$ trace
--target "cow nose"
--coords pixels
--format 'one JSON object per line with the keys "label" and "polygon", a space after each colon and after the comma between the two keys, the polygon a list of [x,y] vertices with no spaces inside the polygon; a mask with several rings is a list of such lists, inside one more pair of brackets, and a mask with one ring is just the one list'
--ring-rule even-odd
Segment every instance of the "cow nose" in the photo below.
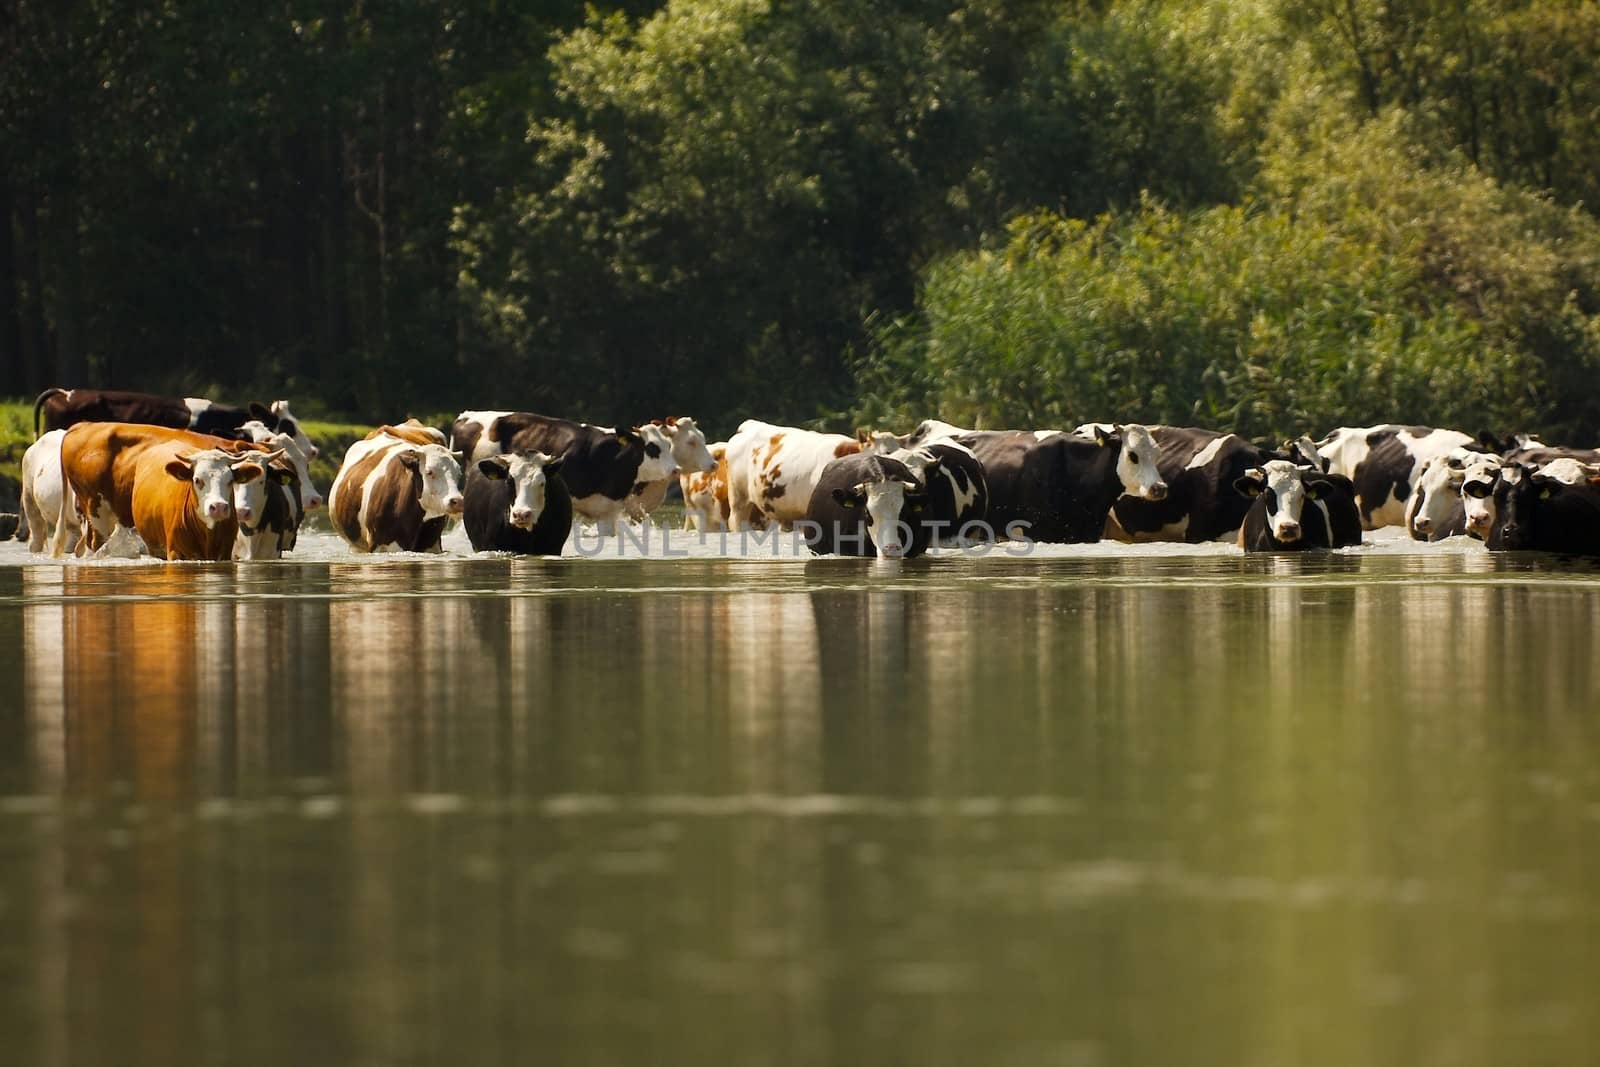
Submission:
{"label": "cow nose", "polygon": [[305,508],[308,510],[315,510],[324,506],[324,499],[319,495],[311,495],[305,502]]}
{"label": "cow nose", "polygon": [[1155,501],[1160,501],[1165,499],[1168,492],[1168,488],[1166,484],[1161,481],[1150,486],[1148,490],[1148,498]]}
{"label": "cow nose", "polygon": [[236,513],[241,522],[249,522],[253,516],[253,509],[247,506],[241,506],[236,509]]}
{"label": "cow nose", "polygon": [[1427,533],[1431,532],[1432,526],[1431,520],[1425,517],[1418,517],[1414,519],[1414,526],[1417,532],[1423,533]]}
{"label": "cow nose", "polygon": [[1300,523],[1291,521],[1285,521],[1278,526],[1276,535],[1279,541],[1293,541],[1299,539],[1301,532]]}
{"label": "cow nose", "polygon": [[230,510],[230,503],[223,501],[212,501],[207,506],[207,512],[210,517],[215,518],[223,518],[227,516]]}
{"label": "cow nose", "polygon": [[513,525],[523,529],[531,528],[533,524],[533,514],[531,509],[527,508],[514,508],[511,512],[511,520]]}
{"label": "cow nose", "polygon": [[448,513],[454,515],[460,514],[463,510],[463,497],[458,494],[449,497],[446,501],[446,508]]}
{"label": "cow nose", "polygon": [[715,459],[711,459],[702,464],[700,469],[702,473],[710,473],[716,470],[717,462]]}

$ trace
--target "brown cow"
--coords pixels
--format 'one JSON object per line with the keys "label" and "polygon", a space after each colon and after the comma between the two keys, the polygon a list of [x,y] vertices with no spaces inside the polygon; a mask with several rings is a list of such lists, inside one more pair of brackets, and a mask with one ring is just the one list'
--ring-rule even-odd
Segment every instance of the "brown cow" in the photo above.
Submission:
{"label": "brown cow", "polygon": [[[136,471],[142,455],[151,448],[171,443],[198,452],[217,448],[233,454],[264,450],[246,442],[230,441],[184,430],[125,423],[84,423],[69,428],[61,441],[61,468],[65,486],[82,520],[83,534],[76,549],[80,555],[97,548],[100,554],[137,554],[136,546],[127,544],[136,528],[132,505]],[[62,558],[73,530],[70,507],[64,506],[51,545],[51,556]]]}
{"label": "brown cow", "polygon": [[[404,551],[438,551],[448,517],[463,512],[462,471],[454,455],[430,436],[436,432],[423,427],[399,427],[400,434],[378,431],[351,446],[329,493],[328,503],[335,530],[358,551],[373,552],[388,549]],[[422,437],[427,443],[415,443]]]}
{"label": "brown cow", "polygon": [[132,503],[135,526],[151,555],[168,560],[226,560],[231,557],[239,530],[233,507],[233,486],[263,479],[266,462],[277,455],[241,456],[219,449],[198,451],[181,442],[168,442],[147,448],[136,464]]}

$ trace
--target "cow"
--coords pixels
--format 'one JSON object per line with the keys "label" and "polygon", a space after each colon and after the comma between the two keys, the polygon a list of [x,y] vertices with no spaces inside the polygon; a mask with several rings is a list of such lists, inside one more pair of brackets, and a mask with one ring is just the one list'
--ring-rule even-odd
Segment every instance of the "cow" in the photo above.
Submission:
{"label": "cow", "polygon": [[[1235,492],[1234,483],[1250,469],[1286,456],[1271,453],[1235,434],[1198,428],[1157,425],[1148,428],[1159,450],[1156,468],[1168,491],[1161,499],[1131,494],[1122,495],[1114,503],[1106,532],[1107,536],[1132,542],[1179,541],[1195,544],[1235,536],[1252,502]],[[1093,424],[1073,431],[1080,436],[1093,435]]]}
{"label": "cow", "polygon": [[171,445],[196,452],[219,450],[232,454],[260,451],[256,445],[173,428],[127,423],[80,423],[69,428],[61,440],[61,465],[65,502],[74,505],[71,509],[64,507],[52,538],[50,554],[58,559],[64,554],[76,521],[81,532],[76,549],[80,555],[92,550],[99,555],[136,555],[147,547],[139,544],[132,509],[133,488],[138,465],[146,451]]}
{"label": "cow", "polygon": [[925,523],[927,494],[906,465],[886,456],[850,454],[826,462],[816,481],[804,516],[807,545],[813,553],[902,559],[921,555],[929,546],[934,529]]}
{"label": "cow", "polygon": [[914,448],[939,440],[947,440],[978,432],[974,429],[961,427],[936,419],[925,419],[900,441],[901,447]]}
{"label": "cow", "polygon": [[[896,447],[900,438],[887,434],[860,436],[863,455],[886,455],[904,464],[927,493],[928,499],[924,522],[934,525],[936,542],[952,541],[963,543],[970,539],[972,524],[984,524],[988,516],[988,485],[983,466],[971,449],[952,440],[939,440],[914,448]],[[962,529],[968,529],[968,536],[961,536]]]}
{"label": "cow", "polygon": [[[265,460],[265,477],[235,483],[233,489],[234,514],[238,529],[232,555],[235,560],[277,559],[296,544],[299,523],[304,513],[303,494],[296,455],[279,448]],[[275,435],[287,440],[286,435]]]}
{"label": "cow", "polygon": [[671,442],[660,427],[649,423],[629,429],[614,429],[524,412],[468,411],[460,413],[453,426],[452,441],[468,463],[511,451],[535,450],[563,459],[562,476],[571,495],[575,516],[597,525],[601,534],[613,534],[625,513],[629,497],[651,483],[676,473]]}
{"label": "cow", "polygon": [[1405,528],[1414,540],[1435,541],[1467,533],[1467,514],[1462,492],[1469,463],[1477,457],[1485,457],[1480,467],[1490,463],[1498,466],[1499,458],[1492,453],[1477,452],[1474,447],[1457,448],[1429,459],[1419,472],[1405,508]]}
{"label": "cow", "polygon": [[1248,553],[1341,548],[1361,544],[1362,530],[1353,486],[1344,476],[1327,474],[1311,466],[1300,466],[1289,460],[1272,460],[1248,471],[1235,482],[1236,491],[1253,502],[1239,530],[1238,545]]}
{"label": "cow", "polygon": [[1600,555],[1600,478],[1584,479],[1572,484],[1530,470],[1519,464],[1507,464],[1494,492],[1497,515],[1494,527],[1485,543],[1491,551],[1536,551],[1575,555]]}
{"label": "cow", "polygon": [[232,499],[234,485],[264,478],[265,463],[277,457],[212,449],[197,451],[183,442],[172,441],[146,449],[136,463],[131,504],[134,526],[151,556],[169,560],[227,560],[231,555],[239,532]]}
{"label": "cow", "polygon": [[728,471],[726,454],[727,442],[719,442],[709,446],[708,450],[716,464],[710,472],[681,471],[679,476],[685,509],[685,530],[699,530],[703,532],[716,532],[728,529],[729,523]]}
{"label": "cow", "polygon": [[786,530],[805,517],[823,469],[835,459],[860,453],[860,443],[853,437],[775,425],[755,420],[745,420],[727,444],[730,529],[736,532],[755,526],[775,524]]}
{"label": "cow", "polygon": [[528,450],[491,456],[468,466],[464,492],[463,523],[474,551],[501,551],[532,555],[560,555],[570,532],[574,515],[570,495],[559,473],[563,462],[540,452]]}
{"label": "cow", "polygon": [[421,428],[399,427],[395,433],[376,431],[350,446],[328,496],[328,507],[335,531],[357,551],[441,551],[440,541],[449,518],[463,513],[462,471],[454,453],[432,436],[439,432]]}
{"label": "cow", "polygon": [[67,430],[50,430],[38,438],[25,452],[22,460],[21,504],[22,514],[27,526],[30,552],[44,553],[58,524],[65,515],[68,526],[68,539],[63,551],[73,551],[81,532],[77,512],[67,494],[61,467],[61,444]]}
{"label": "cow", "polygon": [[237,437],[240,427],[249,420],[259,420],[274,431],[289,435],[310,459],[319,453],[289,409],[288,400],[277,400],[267,407],[253,401],[245,408],[217,404],[205,398],[186,398],[134,392],[91,389],[70,390],[53,387],[39,394],[33,406],[35,437],[41,436],[41,414],[45,430],[62,429],[84,422],[118,422],[168,427],[225,437]]}
{"label": "cow", "polygon": [[[241,439],[286,452],[285,461],[294,467],[298,480],[301,496],[300,507],[302,512],[321,509],[325,503],[323,495],[316,489],[311,474],[309,464],[316,451],[306,452],[292,435],[274,431],[258,420],[251,420],[240,428]],[[302,515],[297,513],[296,519],[297,525]]]}
{"label": "cow", "polygon": [[[712,474],[717,468],[718,462],[709,449],[703,432],[690,417],[678,417],[662,420],[653,420],[651,425],[657,427],[670,443],[671,454],[680,480],[685,473]],[[664,500],[673,478],[669,475],[645,483],[641,489],[626,499],[626,510],[629,518],[637,522],[646,519]]]}
{"label": "cow", "polygon": [[988,523],[997,536],[1023,536],[1034,541],[1073,543],[1100,541],[1114,502],[1124,493],[1154,500],[1164,499],[1169,489],[1158,471],[1158,450],[1150,431],[1142,425],[1131,424],[1110,430],[1094,425],[1088,437],[1060,431],[978,431],[957,437],[956,442],[970,449],[982,464],[989,491]]}
{"label": "cow", "polygon": [[1328,462],[1326,472],[1349,477],[1354,487],[1364,530],[1404,523],[1405,505],[1425,461],[1456,448],[1475,444],[1476,438],[1459,431],[1421,426],[1385,424],[1369,427],[1339,427],[1314,444]]}
{"label": "cow", "polygon": [[1473,454],[1464,472],[1460,492],[1468,535],[1489,542],[1493,533],[1497,538],[1496,525],[1498,511],[1496,491],[1501,482],[1513,484],[1525,474],[1535,473],[1567,484],[1574,484],[1600,474],[1600,467],[1579,462],[1569,457],[1561,457],[1537,467],[1513,461],[1503,462],[1497,454]]}

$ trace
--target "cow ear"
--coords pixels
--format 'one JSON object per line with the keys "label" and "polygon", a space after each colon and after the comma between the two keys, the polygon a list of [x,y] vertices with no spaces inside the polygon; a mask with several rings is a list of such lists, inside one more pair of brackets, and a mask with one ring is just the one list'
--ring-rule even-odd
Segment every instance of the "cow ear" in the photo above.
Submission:
{"label": "cow ear", "polygon": [[616,436],[617,443],[623,446],[627,446],[634,441],[638,440],[637,436],[632,432],[627,430],[618,430]]}
{"label": "cow ear", "polygon": [[256,401],[252,401],[248,403],[247,409],[252,418],[267,423],[274,418],[274,413],[267,407]]}
{"label": "cow ear", "polygon": [[1263,487],[1262,483],[1249,475],[1245,475],[1236,479],[1233,484],[1236,491],[1242,495],[1251,498],[1255,498],[1261,494]]}
{"label": "cow ear", "polygon": [[298,474],[290,469],[277,466],[269,467],[269,473],[273,481],[280,486],[288,486],[297,480]]}
{"label": "cow ear", "polygon": [[420,470],[420,453],[412,450],[399,452],[398,461],[401,465],[413,470]]}
{"label": "cow ear", "polygon": [[504,480],[508,474],[508,462],[501,458],[488,458],[478,462],[478,469],[485,477],[496,480]]}
{"label": "cow ear", "polygon": [[252,462],[243,462],[232,465],[231,469],[236,484],[248,484],[264,473],[263,469],[259,464]]}
{"label": "cow ear", "polygon": [[1303,481],[1306,497],[1311,500],[1318,500],[1331,487],[1331,483],[1318,479],[1308,479]]}
{"label": "cow ear", "polygon": [[559,472],[564,462],[564,457],[557,457],[552,459],[548,459],[544,465],[544,469],[547,475],[555,474]]}
{"label": "cow ear", "polygon": [[1106,432],[1103,427],[1097,424],[1093,427],[1094,433],[1094,438],[1097,444],[1102,447],[1107,446],[1111,441],[1111,435]]}
{"label": "cow ear", "polygon": [[179,456],[168,462],[165,468],[168,474],[179,481],[190,481],[193,477],[193,466],[185,456]]}
{"label": "cow ear", "polygon": [[842,487],[836,487],[832,489],[831,494],[835,502],[846,508],[854,508],[856,505],[856,499],[853,490],[846,489]]}
{"label": "cow ear", "polygon": [[923,468],[923,481],[924,483],[941,469],[943,464],[943,457],[936,456],[926,463]]}

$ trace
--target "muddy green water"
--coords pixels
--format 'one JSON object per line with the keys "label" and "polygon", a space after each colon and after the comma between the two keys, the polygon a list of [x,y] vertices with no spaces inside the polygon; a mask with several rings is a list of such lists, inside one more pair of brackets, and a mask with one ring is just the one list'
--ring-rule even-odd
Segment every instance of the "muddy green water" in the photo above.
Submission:
{"label": "muddy green water", "polygon": [[9,1065],[961,1065],[1571,1065],[1600,1063],[1600,575],[1590,566],[1468,552],[1375,551],[1307,560],[1245,559],[1219,550],[1169,556],[1126,550],[1033,559],[941,559],[896,566],[855,561],[317,560],[260,566],[0,566],[0,1062]]}

